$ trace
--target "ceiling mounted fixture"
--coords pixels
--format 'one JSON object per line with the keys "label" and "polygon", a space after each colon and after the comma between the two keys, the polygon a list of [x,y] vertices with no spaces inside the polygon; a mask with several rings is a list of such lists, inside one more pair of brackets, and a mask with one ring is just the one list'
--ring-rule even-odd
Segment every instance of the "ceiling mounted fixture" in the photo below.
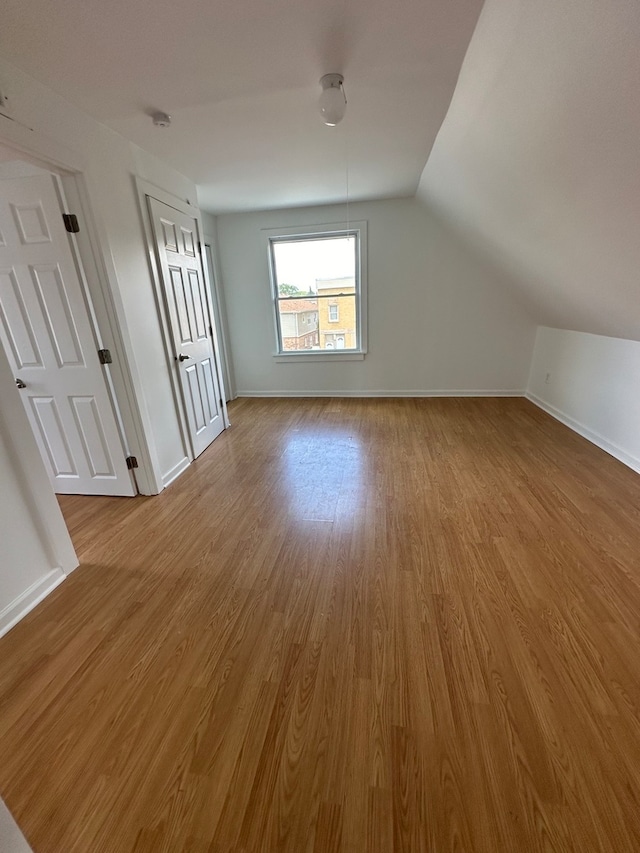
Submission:
{"label": "ceiling mounted fixture", "polygon": [[345,114],[347,101],[344,90],[344,79],[342,75],[337,73],[331,73],[323,76],[320,81],[323,90],[319,99],[319,109],[324,122],[328,126],[335,126],[342,120]]}
{"label": "ceiling mounted fixture", "polygon": [[152,118],[153,124],[158,127],[169,127],[171,124],[171,117],[169,114],[160,111],[153,113]]}

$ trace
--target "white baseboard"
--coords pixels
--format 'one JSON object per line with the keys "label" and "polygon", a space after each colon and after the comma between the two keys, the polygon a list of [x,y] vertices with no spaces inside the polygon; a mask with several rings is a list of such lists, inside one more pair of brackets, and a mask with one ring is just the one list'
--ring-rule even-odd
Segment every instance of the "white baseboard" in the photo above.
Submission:
{"label": "white baseboard", "polygon": [[162,475],[162,486],[165,488],[186,470],[190,464],[190,459],[186,456],[172,468],[166,474]]}
{"label": "white baseboard", "polygon": [[65,572],[60,567],[52,570],[26,590],[0,612],[0,638],[6,633],[35,607],[66,578]]}
{"label": "white baseboard", "polygon": [[603,436],[563,412],[541,398],[530,392],[526,392],[525,397],[530,401],[557,420],[617,459],[636,472],[640,474],[640,460]]}
{"label": "white baseboard", "polygon": [[237,397],[268,398],[309,398],[313,397],[324,398],[418,398],[441,397],[521,397],[525,395],[524,389],[514,390],[477,390],[357,390],[315,391],[311,390],[297,391],[263,391],[241,390],[237,391]]}

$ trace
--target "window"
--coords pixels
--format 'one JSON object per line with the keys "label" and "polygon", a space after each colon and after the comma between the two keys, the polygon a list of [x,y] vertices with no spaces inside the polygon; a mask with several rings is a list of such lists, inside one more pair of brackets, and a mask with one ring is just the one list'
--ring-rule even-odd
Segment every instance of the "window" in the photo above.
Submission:
{"label": "window", "polygon": [[345,228],[329,226],[266,231],[274,307],[277,347],[275,355],[281,360],[336,358],[363,358],[366,348],[366,222],[357,222]]}

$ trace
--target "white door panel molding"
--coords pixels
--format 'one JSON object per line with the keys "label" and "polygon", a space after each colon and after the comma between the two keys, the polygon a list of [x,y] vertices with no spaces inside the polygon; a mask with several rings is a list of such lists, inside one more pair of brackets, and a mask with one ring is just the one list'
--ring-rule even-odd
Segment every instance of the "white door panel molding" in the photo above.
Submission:
{"label": "white door panel molding", "polygon": [[98,355],[94,331],[87,307],[88,295],[84,291],[63,221],[57,187],[53,175],[40,175],[0,181],[0,231],[4,237],[0,249],[0,338],[15,374],[25,408],[56,493],[132,496],[135,488],[126,460],[126,455]]}
{"label": "white door panel molding", "polygon": [[151,195],[146,195],[151,225],[159,288],[159,305],[165,312],[165,320],[167,355],[178,392],[177,396],[192,458],[199,456],[226,426],[226,408],[216,356],[216,345],[213,314],[204,271],[198,220],[193,211],[185,212]]}

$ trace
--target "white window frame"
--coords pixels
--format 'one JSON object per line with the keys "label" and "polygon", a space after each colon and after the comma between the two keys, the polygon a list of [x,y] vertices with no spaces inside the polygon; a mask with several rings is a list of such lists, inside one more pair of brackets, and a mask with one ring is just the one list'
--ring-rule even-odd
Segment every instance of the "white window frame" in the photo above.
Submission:
{"label": "white window frame", "polygon": [[[339,322],[339,306],[336,302],[336,304],[328,303],[328,322],[335,322],[335,323]],[[335,309],[335,317],[332,316],[332,309]]]}
{"label": "white window frame", "polygon": [[[275,341],[274,360],[278,362],[352,360],[363,360],[367,352],[367,221],[356,221],[347,223],[334,223],[263,230],[266,247],[271,288]],[[273,245],[279,241],[287,242],[293,239],[307,240],[333,237],[356,236],[356,312],[358,339],[356,348],[349,350],[320,350],[286,351],[282,349],[282,339],[278,306],[278,294]]]}

